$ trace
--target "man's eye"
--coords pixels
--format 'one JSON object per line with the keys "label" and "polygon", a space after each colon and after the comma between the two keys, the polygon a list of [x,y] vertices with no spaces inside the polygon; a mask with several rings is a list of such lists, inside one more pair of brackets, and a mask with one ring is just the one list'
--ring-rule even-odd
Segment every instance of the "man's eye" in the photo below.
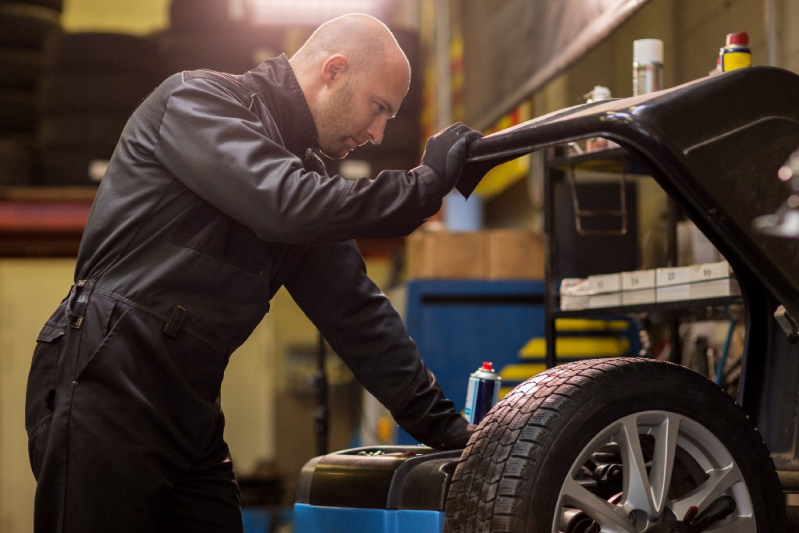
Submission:
{"label": "man's eye", "polygon": [[382,113],[386,110],[385,106],[379,103],[376,104],[377,108],[378,113]]}

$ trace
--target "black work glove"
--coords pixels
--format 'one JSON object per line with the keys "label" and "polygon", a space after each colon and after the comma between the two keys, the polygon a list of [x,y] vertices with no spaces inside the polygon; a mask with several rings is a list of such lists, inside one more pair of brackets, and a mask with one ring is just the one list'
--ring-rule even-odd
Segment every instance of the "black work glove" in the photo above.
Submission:
{"label": "black work glove", "polygon": [[468,424],[464,430],[461,430],[459,435],[455,436],[450,442],[450,449],[458,449],[465,448],[467,444],[473,433],[474,433],[478,426],[474,424]]}
{"label": "black work glove", "polygon": [[448,450],[461,449],[465,448],[472,435],[478,426],[467,422],[465,418],[461,417],[450,424],[435,442],[425,443],[437,450]]}
{"label": "black work glove", "polygon": [[460,176],[462,168],[466,160],[469,146],[473,141],[482,137],[481,133],[468,127],[462,123],[458,122],[442,130],[428,139],[422,159],[421,164],[430,167],[443,181],[444,196],[450,192],[455,186]]}

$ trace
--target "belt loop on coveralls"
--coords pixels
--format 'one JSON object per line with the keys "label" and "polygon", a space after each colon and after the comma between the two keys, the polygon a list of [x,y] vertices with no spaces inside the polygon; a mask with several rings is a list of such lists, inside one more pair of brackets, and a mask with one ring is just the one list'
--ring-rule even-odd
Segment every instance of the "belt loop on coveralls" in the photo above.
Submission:
{"label": "belt loop on coveralls", "polygon": [[187,313],[187,309],[177,304],[173,309],[171,316],[165,324],[163,331],[165,335],[171,338],[175,338],[180,330],[181,327]]}
{"label": "belt loop on coveralls", "polygon": [[70,293],[67,299],[66,312],[66,317],[67,321],[72,328],[77,329],[81,328],[89,298],[92,292],[96,280],[78,280],[71,288]]}

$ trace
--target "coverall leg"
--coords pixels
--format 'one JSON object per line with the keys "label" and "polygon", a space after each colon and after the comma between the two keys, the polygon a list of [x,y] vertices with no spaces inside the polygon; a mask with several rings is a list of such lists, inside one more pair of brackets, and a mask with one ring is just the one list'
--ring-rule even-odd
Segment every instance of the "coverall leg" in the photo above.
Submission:
{"label": "coverall leg", "polygon": [[31,465],[37,481],[34,518],[36,533],[233,532],[243,532],[238,487],[223,434],[224,422],[218,394],[227,357],[192,336],[179,331],[173,338],[163,333],[165,320],[113,297],[75,287],[47,324],[38,339],[28,383],[26,414]]}

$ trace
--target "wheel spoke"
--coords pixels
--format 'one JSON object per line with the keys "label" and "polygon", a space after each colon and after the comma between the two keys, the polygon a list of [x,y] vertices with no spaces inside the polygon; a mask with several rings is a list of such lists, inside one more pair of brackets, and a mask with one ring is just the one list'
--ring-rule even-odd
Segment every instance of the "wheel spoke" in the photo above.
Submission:
{"label": "wheel spoke", "polygon": [[595,495],[571,478],[567,478],[562,489],[563,504],[579,509],[600,525],[603,533],[635,533],[635,530],[629,521],[619,513],[619,508],[605,500]]}
{"label": "wheel spoke", "polygon": [[652,459],[652,464],[649,475],[649,479],[652,489],[651,496],[653,500],[654,513],[657,517],[662,513],[666,505],[668,490],[671,480],[675,460],[679,430],[682,417],[669,413],[665,417],[662,423],[656,427],[652,433],[655,439],[655,447]]}
{"label": "wheel spoke", "polygon": [[640,443],[636,415],[622,419],[622,425],[617,437],[624,466],[623,489],[624,498],[623,507],[628,510],[637,509],[645,512],[652,516],[656,516],[652,496],[652,489],[647,471],[643,454]]}
{"label": "wheel spoke", "polygon": [[708,473],[709,475],[708,479],[698,487],[674,502],[673,503],[673,508],[676,515],[681,516],[693,505],[697,506],[700,510],[704,509],[732,487],[735,483],[744,482],[742,475],[739,470],[733,463],[725,467],[716,469]]}

